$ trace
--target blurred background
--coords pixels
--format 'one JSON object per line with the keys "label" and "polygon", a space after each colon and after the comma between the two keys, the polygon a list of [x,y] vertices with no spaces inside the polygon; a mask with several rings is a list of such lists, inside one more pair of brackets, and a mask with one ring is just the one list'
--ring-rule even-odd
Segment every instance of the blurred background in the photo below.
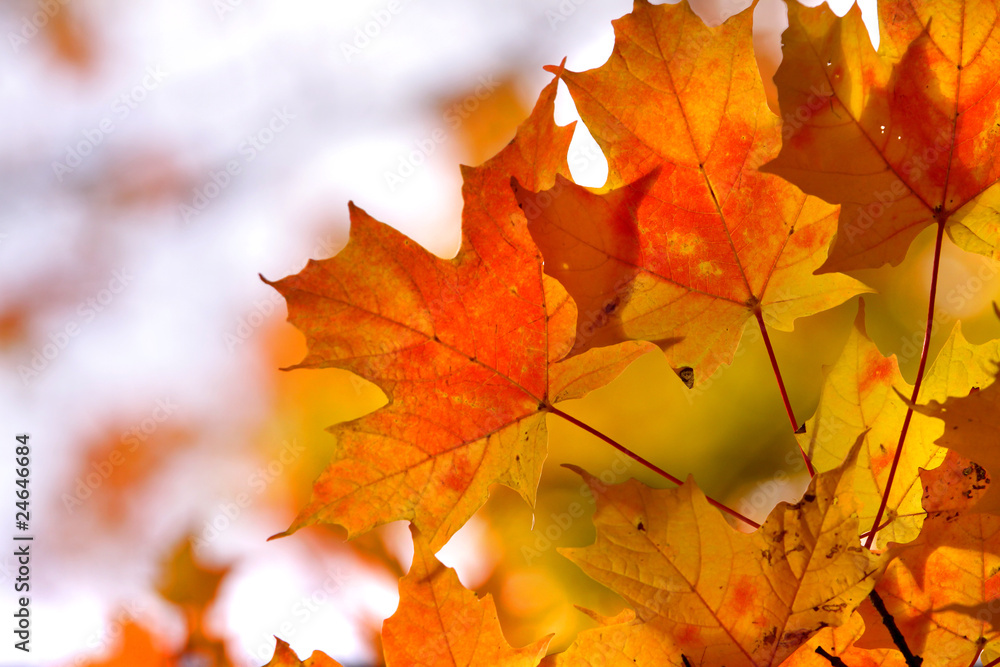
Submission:
{"label": "blurred background", "polygon": [[[324,427],[374,410],[386,400],[377,388],[340,370],[279,372],[304,356],[304,338],[286,323],[283,299],[259,280],[297,272],[309,258],[331,257],[346,243],[348,199],[445,258],[457,252],[461,208],[459,163],[478,164],[507,143],[550,76],[541,69],[566,57],[569,69],[597,68],[612,52],[611,20],[631,10],[627,0],[558,0],[463,3],[452,0],[311,1],[191,0],[8,0],[0,6],[0,94],[6,131],[0,134],[0,423],[12,453],[15,434],[31,434],[32,653],[15,651],[5,629],[0,659],[2,665],[264,665],[271,657],[277,633],[303,657],[317,648],[347,665],[379,664],[378,631],[397,604],[397,580],[408,567],[412,552],[406,525],[393,524],[348,544],[336,529],[310,528],[275,542],[265,538],[286,528],[336,445]],[[708,493],[756,517],[800,492],[805,478],[758,331],[749,328],[735,360],[700,391],[687,390],[658,355],[645,356],[610,386],[564,408],[682,478],[692,472]],[[552,421],[549,456],[534,512],[503,487],[439,555],[470,588],[496,596],[506,637],[516,646],[556,632],[553,649],[563,648],[589,622],[573,605],[614,613],[623,603],[559,555],[554,547],[590,544],[594,536],[589,520],[560,521],[575,502],[591,512],[577,478],[558,466],[570,461],[615,482],[634,476],[657,486],[663,482],[634,465],[623,466],[603,443],[561,421]],[[925,234],[899,269],[856,274],[881,292],[868,298],[869,331],[885,354],[897,353],[912,382],[923,326],[932,239]],[[800,422],[814,409],[825,365],[835,361],[857,309],[856,300],[772,336]],[[974,343],[1000,335],[988,305],[999,293],[996,266],[948,247],[943,264],[939,343],[959,316]],[[761,68],[768,79],[777,65],[785,9],[779,0],[759,0],[757,38]],[[607,166],[585,128],[578,126],[570,160],[578,183],[602,186]],[[15,559],[5,546],[0,557],[0,599],[4,611],[14,606]],[[747,5],[720,0],[695,7],[714,24]],[[577,118],[565,89],[559,98],[557,123]],[[14,489],[11,462],[0,465],[0,489]],[[2,525],[14,526],[14,509],[5,502]]]}

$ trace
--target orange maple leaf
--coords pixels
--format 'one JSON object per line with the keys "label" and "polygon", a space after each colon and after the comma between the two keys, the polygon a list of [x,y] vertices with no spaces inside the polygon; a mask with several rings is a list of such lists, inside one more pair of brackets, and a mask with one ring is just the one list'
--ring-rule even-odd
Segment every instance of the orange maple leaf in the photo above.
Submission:
{"label": "orange maple leaf", "polygon": [[485,502],[492,484],[505,483],[532,505],[546,450],[545,414],[553,401],[576,397],[610,380],[647,347],[638,343],[554,368],[572,347],[576,307],[555,280],[541,274],[541,260],[509,185],[512,177],[542,190],[567,170],[565,159],[572,130],[551,123],[556,81],[544,90],[531,116],[521,127],[514,141],[482,167],[464,169],[463,241],[457,257],[448,261],[437,258],[397,232],[351,205],[351,241],[334,259],[311,261],[299,274],[271,283],[288,300],[289,320],[306,335],[309,351],[297,368],[343,367],[375,383],[389,396],[389,405],[370,415],[335,428],[339,446],[334,460],[315,484],[312,498],[283,536],[318,521],[342,524],[351,536],[393,520],[410,519],[437,549]]}
{"label": "orange maple leaf", "polygon": [[807,8],[796,2],[787,2],[789,27],[783,34],[783,59],[776,76],[785,140],[780,156],[766,167],[807,191],[842,206],[837,237],[822,271],[839,271],[899,264],[916,234],[932,224],[939,224],[961,248],[999,258],[1000,227],[995,221],[1000,167],[993,159],[1000,135],[997,131],[1000,90],[996,84],[995,24],[998,12],[993,4],[976,0],[953,5],[953,10],[939,11],[941,5],[927,0],[879,2],[880,46],[874,50],[857,4],[841,19],[825,6]]}
{"label": "orange maple leaf", "polygon": [[139,664],[145,667],[177,667],[171,651],[163,645],[159,639],[146,628],[132,621],[122,624],[121,637],[113,653],[105,659],[83,662],[78,658],[72,663],[72,667],[134,667]]}
{"label": "orange maple leaf", "polygon": [[638,0],[632,13],[614,22],[617,43],[606,65],[583,73],[555,70],[570,89],[581,116],[609,160],[609,177],[604,193],[593,193],[562,178],[546,193],[522,183],[517,188],[533,236],[545,256],[545,271],[565,286],[579,306],[576,352],[623,340],[642,339],[671,345],[665,352],[674,369],[694,368],[694,384],[705,380],[732,358],[747,320],[759,315],[762,324],[788,331],[796,318],[820,312],[868,289],[848,276],[812,276],[826,257],[827,246],[835,230],[837,208],[805,194],[782,179],[759,171],[760,165],[777,156],[781,141],[779,119],[769,110],[752,48],[752,11],[744,11],[717,28],[708,28],[686,3],[657,6]]}

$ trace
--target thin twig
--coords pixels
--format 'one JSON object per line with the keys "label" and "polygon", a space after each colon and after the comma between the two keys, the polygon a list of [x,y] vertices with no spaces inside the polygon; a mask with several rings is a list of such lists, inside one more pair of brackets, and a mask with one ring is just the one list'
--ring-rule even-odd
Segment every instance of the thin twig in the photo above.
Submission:
{"label": "thin twig", "polygon": [[[865,533],[863,533],[858,537],[862,538],[866,538],[871,535],[878,532],[890,524],[893,520],[887,520],[880,525],[876,528]],[[897,515],[897,519],[901,515]]]}
{"label": "thin twig", "polygon": [[902,654],[906,663],[907,667],[921,667],[923,660],[922,658],[914,655],[910,650],[892,615],[889,613],[883,601],[876,591],[873,590],[869,595],[869,598],[880,615],[883,622],[898,649]]}
{"label": "thin twig", "polygon": [[[598,430],[553,406],[549,406],[548,410],[553,414],[558,416],[575,425],[605,442],[642,465],[677,485],[683,485],[682,481],[614,440]],[[749,525],[755,529],[759,528],[760,524],[710,497],[706,497],[708,502],[712,505]]]}
{"label": "thin twig", "polygon": [[[924,376],[931,339],[944,230],[944,218],[939,218],[933,261],[930,290],[928,302],[928,311],[922,348],[916,379],[910,402],[916,404]],[[879,508],[865,543],[866,548],[871,548],[881,523],[883,515],[887,505],[890,493],[913,412],[913,408],[907,405],[907,409],[889,473]]]}
{"label": "thin twig", "polygon": [[[768,335],[761,311],[757,308],[754,312],[761,332],[784,405],[788,417],[791,424],[793,433],[799,433],[800,427],[794,414],[782,377],[772,345]],[[798,445],[801,454],[811,478],[815,475],[815,470],[806,452]]]}

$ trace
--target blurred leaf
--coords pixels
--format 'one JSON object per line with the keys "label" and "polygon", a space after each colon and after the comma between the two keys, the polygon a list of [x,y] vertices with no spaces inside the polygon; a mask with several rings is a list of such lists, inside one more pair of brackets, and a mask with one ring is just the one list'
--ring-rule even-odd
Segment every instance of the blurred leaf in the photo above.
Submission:
{"label": "blurred leaf", "polygon": [[341,667],[340,664],[319,651],[314,651],[310,658],[304,661],[300,661],[296,655],[291,649],[287,643],[276,637],[276,644],[274,656],[264,667]]}
{"label": "blurred leaf", "polygon": [[226,667],[230,665],[223,642],[211,634],[205,626],[206,611],[214,602],[223,581],[230,571],[230,567],[214,568],[205,565],[196,558],[190,539],[184,539],[176,548],[164,564],[162,574],[157,589],[164,599],[181,607],[184,613],[187,626],[188,637],[180,655],[189,659],[198,659],[203,667]]}
{"label": "blurred leaf", "polygon": [[[83,663],[84,667],[138,667],[178,667],[169,652],[164,649],[158,640],[146,628],[133,622],[128,622],[123,625],[122,638],[112,656],[104,660]],[[76,667],[80,667],[76,662]]]}

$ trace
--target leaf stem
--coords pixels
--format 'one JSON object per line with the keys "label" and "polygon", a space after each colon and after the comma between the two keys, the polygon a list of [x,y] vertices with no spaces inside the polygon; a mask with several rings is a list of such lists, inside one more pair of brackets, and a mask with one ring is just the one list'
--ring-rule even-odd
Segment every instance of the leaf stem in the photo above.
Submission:
{"label": "leaf stem", "polygon": [[[683,485],[682,481],[614,440],[593,427],[564,412],[553,406],[548,406],[549,412],[560,417],[605,442],[642,465],[677,485]],[[710,497],[706,497],[709,503],[720,510],[749,525],[755,529],[759,528],[760,524]]]}
{"label": "leaf stem", "polygon": [[939,216],[937,233],[934,252],[926,323],[924,336],[916,379],[910,401],[907,409],[879,508],[865,543],[865,547],[870,549],[877,533],[881,528],[880,524],[887,505],[890,493],[913,412],[911,405],[916,403],[921,387],[928,357],[932,331],[945,223],[945,219]]}
{"label": "leaf stem", "polygon": [[[793,411],[782,377],[771,342],[769,338],[763,318],[762,313],[759,308],[754,311],[768,354],[771,364],[785,408],[788,417],[792,427],[793,433],[798,433],[800,428]],[[811,478],[815,475],[815,470],[806,452],[798,445],[801,454]]]}
{"label": "leaf stem", "polygon": [[886,627],[892,638],[894,643],[902,654],[908,667],[921,667],[923,659],[914,655],[910,650],[894,619],[885,606],[884,602],[874,589],[868,596],[881,617],[883,623]]}
{"label": "leaf stem", "polygon": [[[891,523],[891,521],[886,521],[874,529],[864,533],[859,536],[862,538],[866,538],[870,535],[876,533]],[[916,513],[908,515],[911,516],[916,516]],[[904,515],[896,515],[899,517]]]}

